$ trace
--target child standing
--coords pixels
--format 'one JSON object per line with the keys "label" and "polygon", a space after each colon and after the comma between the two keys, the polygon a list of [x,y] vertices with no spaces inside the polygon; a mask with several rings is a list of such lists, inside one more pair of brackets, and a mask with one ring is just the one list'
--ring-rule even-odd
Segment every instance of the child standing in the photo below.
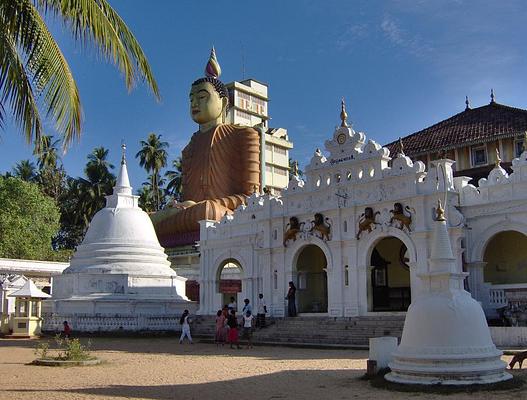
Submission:
{"label": "child standing", "polygon": [[252,311],[247,311],[245,315],[243,317],[243,335],[247,340],[247,348],[252,348],[252,329],[254,317],[251,312]]}
{"label": "child standing", "polygon": [[182,344],[185,337],[186,336],[191,344],[193,344],[192,338],[190,332],[190,326],[189,311],[185,309],[180,319],[180,323],[182,326],[182,333],[180,338],[179,343]]}
{"label": "child standing", "polygon": [[241,348],[238,341],[238,323],[236,317],[235,310],[231,310],[230,314],[228,317],[228,321],[227,323],[229,327],[228,339],[230,344],[230,348],[234,348],[233,345],[236,344],[238,349],[240,349]]}
{"label": "child standing", "polygon": [[218,310],[216,320],[216,321],[215,341],[218,347],[221,344],[223,347],[225,340],[225,322],[226,320],[222,310]]}

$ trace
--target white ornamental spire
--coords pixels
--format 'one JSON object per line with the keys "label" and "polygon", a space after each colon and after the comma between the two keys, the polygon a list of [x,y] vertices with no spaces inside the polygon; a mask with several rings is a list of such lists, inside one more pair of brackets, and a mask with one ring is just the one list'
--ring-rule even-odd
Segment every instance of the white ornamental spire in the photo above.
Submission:
{"label": "white ornamental spire", "polygon": [[120,169],[117,179],[115,187],[113,189],[113,194],[127,194],[132,195],[132,188],[130,185],[127,169],[126,162],[126,144],[123,142],[121,146],[122,150],[122,155]]}

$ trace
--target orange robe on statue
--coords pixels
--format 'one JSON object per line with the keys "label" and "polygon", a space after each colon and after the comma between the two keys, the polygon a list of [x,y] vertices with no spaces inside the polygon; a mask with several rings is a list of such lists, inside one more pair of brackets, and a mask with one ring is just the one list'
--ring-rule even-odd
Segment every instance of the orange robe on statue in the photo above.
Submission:
{"label": "orange robe on statue", "polygon": [[[191,200],[197,203],[181,210],[168,209],[156,214],[153,220],[158,237],[162,243],[176,233],[194,232],[199,230],[199,221],[204,219],[219,221],[226,213],[230,213],[239,206],[245,203],[246,197],[254,192],[254,188],[260,186],[260,158],[259,133],[252,128],[232,125],[220,125],[208,131],[195,133],[182,153],[182,171],[183,201]],[[166,218],[162,215],[168,213]]]}

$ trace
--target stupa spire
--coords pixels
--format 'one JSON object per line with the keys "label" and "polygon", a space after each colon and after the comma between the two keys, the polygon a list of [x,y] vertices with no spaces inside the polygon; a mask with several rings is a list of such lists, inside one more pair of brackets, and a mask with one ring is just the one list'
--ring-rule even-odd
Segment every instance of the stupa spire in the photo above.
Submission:
{"label": "stupa spire", "polygon": [[130,185],[127,169],[126,160],[126,144],[123,142],[121,146],[122,152],[120,170],[116,182],[116,184],[113,189],[113,194],[125,194],[132,195],[132,188]]}

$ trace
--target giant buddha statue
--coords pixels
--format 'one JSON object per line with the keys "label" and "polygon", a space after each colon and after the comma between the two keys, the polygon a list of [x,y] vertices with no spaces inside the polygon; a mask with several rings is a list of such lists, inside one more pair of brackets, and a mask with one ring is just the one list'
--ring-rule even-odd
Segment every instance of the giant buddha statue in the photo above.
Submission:
{"label": "giant buddha statue", "polygon": [[259,134],[254,128],[224,124],[229,100],[228,91],[219,78],[221,71],[213,48],[205,70],[206,76],[197,80],[192,84],[190,92],[190,110],[192,119],[199,125],[199,130],[194,133],[189,143],[182,152],[182,177],[183,195],[182,202],[151,215],[160,242],[167,247],[183,243],[199,231],[199,220],[211,220],[218,221],[226,214],[230,214],[239,206],[245,203],[246,199],[260,185]]}

